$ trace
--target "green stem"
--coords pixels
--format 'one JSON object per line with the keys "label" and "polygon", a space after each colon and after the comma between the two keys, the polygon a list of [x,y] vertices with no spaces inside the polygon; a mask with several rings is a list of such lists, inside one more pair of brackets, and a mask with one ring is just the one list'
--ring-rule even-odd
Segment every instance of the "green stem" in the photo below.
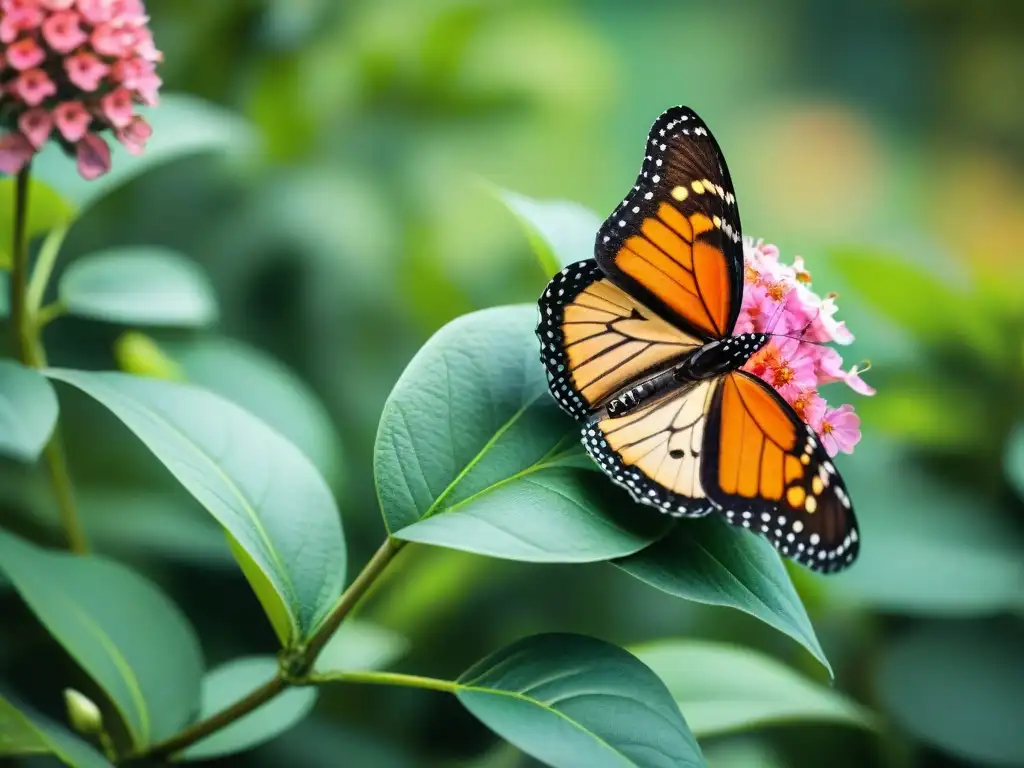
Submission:
{"label": "green stem", "polygon": [[457,682],[415,675],[381,672],[343,672],[320,676],[314,675],[309,678],[312,683],[342,682],[410,687],[452,693],[458,690],[460,686]]}
{"label": "green stem", "polygon": [[308,672],[324,647],[347,616],[358,604],[405,543],[389,536],[349,587],[345,591],[330,613],[326,616],[305,646],[302,657]]}
{"label": "green stem", "polygon": [[[316,680],[308,676],[319,654],[344,620],[358,604],[405,543],[388,537],[360,573],[340,597],[328,615],[321,623],[307,642],[289,662],[290,670],[279,669],[277,676],[223,710],[196,723],[166,740],[153,745],[132,759],[169,757],[185,749],[201,739],[229,725],[265,704],[292,686],[314,684]],[[430,679],[399,675],[395,678],[426,681]],[[422,683],[419,687],[432,687]],[[353,682],[370,682],[362,679]]]}
{"label": "green stem", "polygon": [[[16,186],[10,291],[11,319],[17,353],[20,361],[27,366],[39,369],[48,365],[40,333],[41,328],[39,314],[40,305],[66,230],[61,228],[51,233],[42,249],[35,273],[29,283],[29,260],[27,226],[29,207],[30,167],[26,166],[17,176]],[[71,481],[58,424],[44,451],[44,457],[59,507],[62,526],[70,549],[80,555],[88,552],[88,543],[77,515]]]}
{"label": "green stem", "polygon": [[137,757],[160,758],[170,756],[225,727],[255,710],[287,689],[290,685],[279,676],[275,676],[230,706],[208,718],[201,720],[172,737],[149,747],[144,754]]}

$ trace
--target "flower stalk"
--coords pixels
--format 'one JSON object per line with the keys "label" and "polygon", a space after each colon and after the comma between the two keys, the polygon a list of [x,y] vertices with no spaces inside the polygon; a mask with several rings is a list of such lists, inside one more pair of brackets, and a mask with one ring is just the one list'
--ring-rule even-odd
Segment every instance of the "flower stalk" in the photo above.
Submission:
{"label": "flower stalk", "polygon": [[[29,255],[27,225],[30,201],[30,166],[25,166],[17,175],[16,182],[10,290],[11,325],[14,336],[14,346],[20,361],[26,366],[38,369],[46,368],[47,360],[41,336],[40,305],[63,238],[63,229],[48,239],[30,282],[29,277]],[[89,550],[87,539],[77,514],[72,484],[58,423],[44,451],[44,458],[60,511],[61,525],[70,550],[78,554],[87,554]]]}

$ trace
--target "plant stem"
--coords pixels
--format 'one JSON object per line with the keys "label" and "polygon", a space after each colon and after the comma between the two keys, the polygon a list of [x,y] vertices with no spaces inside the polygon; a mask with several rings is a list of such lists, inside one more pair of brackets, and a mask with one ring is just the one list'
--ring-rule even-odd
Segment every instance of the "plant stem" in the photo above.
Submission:
{"label": "plant stem", "polygon": [[460,685],[453,681],[431,678],[415,675],[381,672],[344,672],[328,675],[310,677],[311,682],[342,682],[410,687],[452,693],[459,689]]}
{"label": "plant stem", "polygon": [[255,710],[287,689],[289,685],[283,678],[276,676],[233,704],[208,718],[201,720],[171,737],[150,747],[142,757],[158,758],[172,755],[225,727]]}
{"label": "plant stem", "polygon": [[310,668],[324,647],[347,616],[356,606],[405,543],[389,536],[352,583],[345,591],[334,607],[321,623],[306,645],[303,654],[304,660]]}
{"label": "plant stem", "polygon": [[[29,207],[30,167],[26,166],[17,176],[16,186],[10,291],[11,320],[15,339],[15,347],[20,361],[27,366],[35,368],[46,368],[47,360],[40,333],[39,308],[66,230],[62,228],[51,233],[45,244],[30,285],[28,277],[29,265],[27,226]],[[71,481],[58,425],[44,451],[44,456],[59,508],[62,527],[70,549],[79,554],[88,553],[88,544],[76,512]]]}
{"label": "plant stem", "polygon": [[[306,645],[300,648],[292,664],[298,671],[296,675],[279,670],[278,675],[233,704],[210,717],[196,723],[172,737],[151,746],[133,759],[169,757],[241,718],[268,702],[292,686],[314,684],[318,680],[307,676],[319,654],[338,628],[404,545],[404,542],[388,537],[359,574],[339,598],[334,607],[313,633]],[[404,675],[394,675],[390,677],[420,681],[419,687],[448,690],[440,687],[444,682]],[[362,673],[352,673],[352,682],[369,682]],[[386,682],[376,676],[366,673],[377,682]],[[343,679],[350,680],[350,676],[346,674]],[[427,685],[430,681],[437,685]]]}

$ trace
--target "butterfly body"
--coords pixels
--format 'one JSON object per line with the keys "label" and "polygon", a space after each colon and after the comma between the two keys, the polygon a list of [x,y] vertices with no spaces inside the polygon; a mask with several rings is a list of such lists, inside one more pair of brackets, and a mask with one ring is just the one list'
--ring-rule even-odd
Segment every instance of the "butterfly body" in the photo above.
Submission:
{"label": "butterfly body", "polygon": [[690,109],[676,106],[661,115],[649,131],[644,162],[633,189],[598,230],[594,257],[568,266],[552,279],[539,300],[540,318],[537,333],[552,395],[563,409],[581,423],[583,445],[605,473],[638,502],[677,517],[696,517],[718,511],[727,521],[765,536],[781,553],[817,571],[832,572],[852,564],[859,547],[856,524],[843,481],[812,430],[769,384],[741,369],[748,359],[771,340],[769,334],[733,334],[742,302],[744,261],[739,215],[732,183],[719,146],[702,120]]}

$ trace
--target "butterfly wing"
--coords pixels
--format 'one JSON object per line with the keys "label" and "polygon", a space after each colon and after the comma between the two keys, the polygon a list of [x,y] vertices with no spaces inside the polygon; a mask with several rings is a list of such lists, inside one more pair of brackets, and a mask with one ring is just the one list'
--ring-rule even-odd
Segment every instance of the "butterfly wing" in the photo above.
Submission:
{"label": "butterfly wing", "polygon": [[657,118],[648,136],[645,159],[633,190],[598,230],[595,258],[610,279],[666,320],[707,340],[731,335],[742,302],[743,252],[740,221],[732,183],[721,149],[703,121],[688,107],[673,107]]}
{"label": "butterfly wing", "polygon": [[700,340],[672,326],[610,282],[594,260],[584,260],[565,268],[551,280],[539,302],[540,320],[537,331],[541,346],[541,357],[547,369],[550,390],[563,409],[575,418],[583,418],[611,395],[648,373],[662,369],[699,346]]}
{"label": "butterfly wing", "polygon": [[707,497],[701,481],[705,427],[718,385],[718,380],[709,380],[690,385],[623,416],[598,418],[583,429],[583,441],[587,450],[611,479],[629,492],[635,501],[652,506],[675,517],[698,517],[713,511],[716,507]]}
{"label": "butterfly wing", "polygon": [[764,535],[781,553],[816,571],[833,572],[849,567],[859,552],[859,535],[853,509],[842,478],[812,430],[766,382],[744,372],[733,372],[723,377],[711,403],[704,436],[705,461],[701,463],[701,481],[708,497],[718,505],[729,521]]}

